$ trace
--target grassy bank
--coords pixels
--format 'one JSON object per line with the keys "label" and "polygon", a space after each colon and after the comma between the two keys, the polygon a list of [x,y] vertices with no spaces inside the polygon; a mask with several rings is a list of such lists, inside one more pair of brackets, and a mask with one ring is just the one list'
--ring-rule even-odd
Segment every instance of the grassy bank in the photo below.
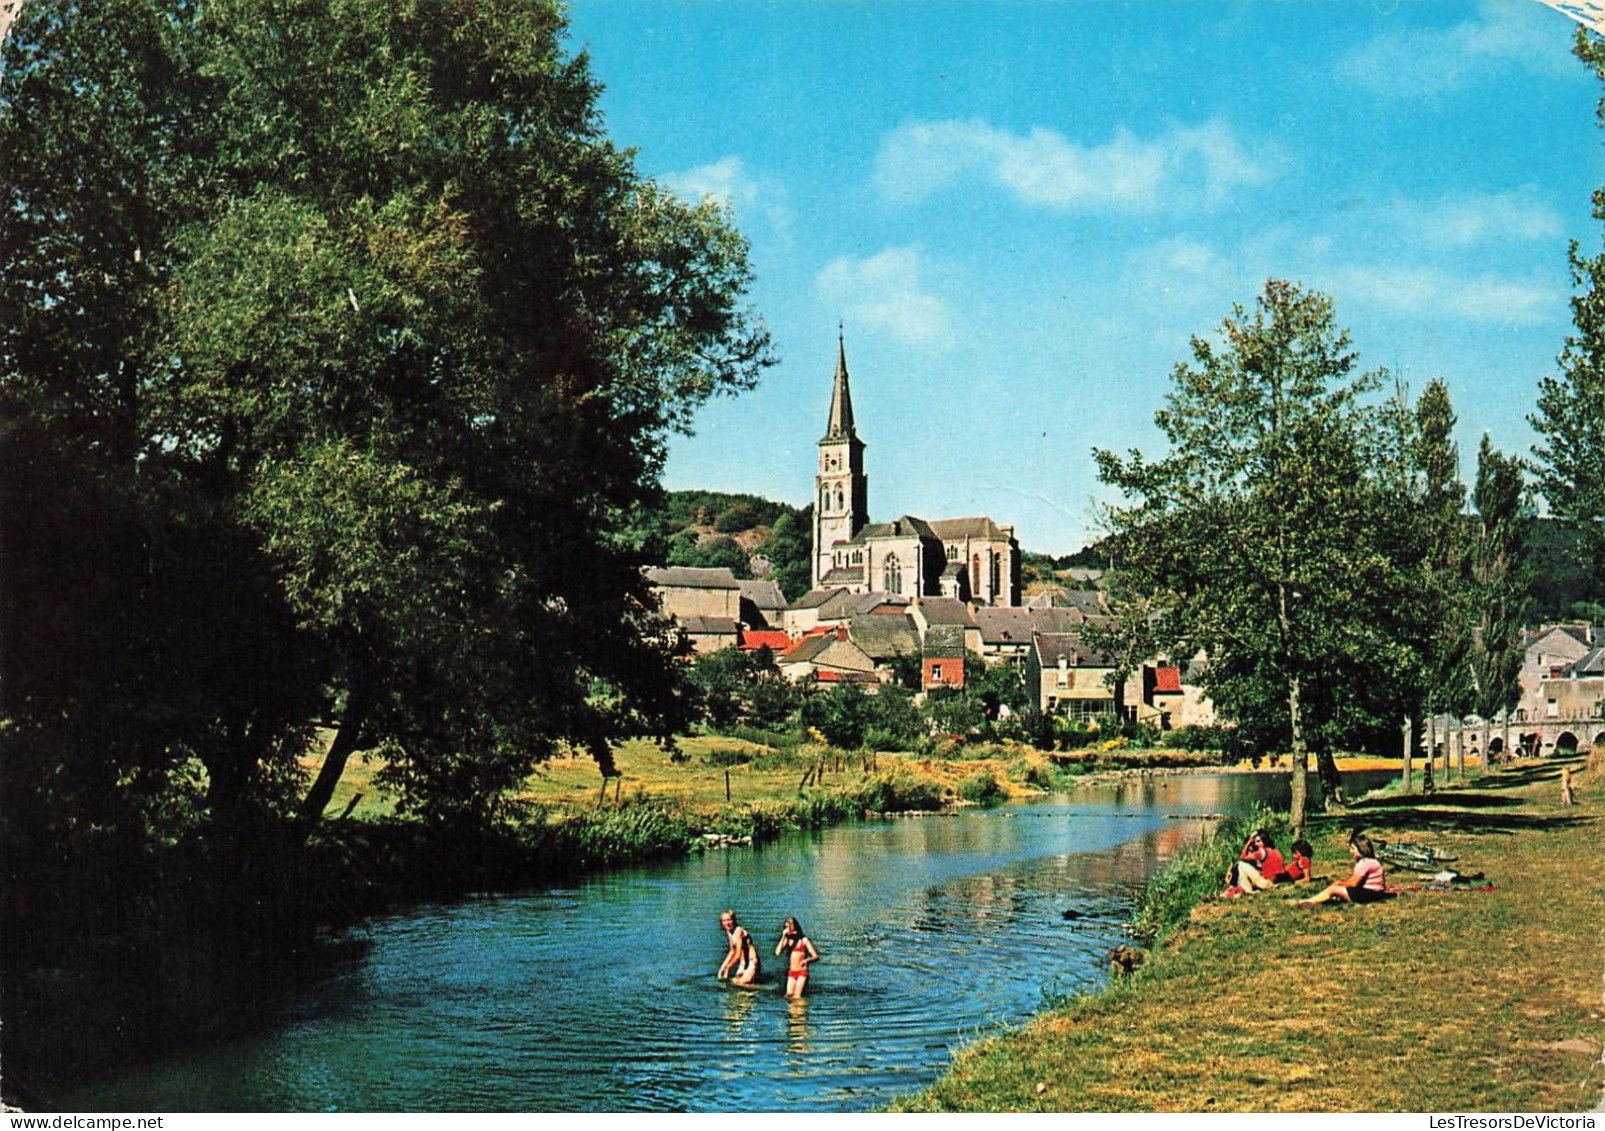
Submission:
{"label": "grassy bank", "polygon": [[[1407,890],[1381,905],[1299,908],[1292,890],[1200,904],[1183,916],[1179,907],[1208,886],[1202,864],[1193,878],[1171,878],[1172,896],[1156,901],[1157,945],[1135,975],[962,1054],[937,1085],[898,1104],[898,1110],[1283,1111],[1555,1111],[1591,1109],[1601,1098],[1600,1042],[1605,1029],[1600,983],[1605,872],[1598,867],[1605,771],[1578,778],[1578,807],[1559,805],[1558,762],[1523,765],[1431,798],[1382,796],[1355,806],[1344,816],[1311,822],[1319,875],[1347,874],[1346,836],[1356,824],[1385,840],[1426,844],[1457,854],[1456,870],[1486,873],[1495,890],[1482,892]],[[1389,882],[1419,888],[1418,877],[1394,870]]]}

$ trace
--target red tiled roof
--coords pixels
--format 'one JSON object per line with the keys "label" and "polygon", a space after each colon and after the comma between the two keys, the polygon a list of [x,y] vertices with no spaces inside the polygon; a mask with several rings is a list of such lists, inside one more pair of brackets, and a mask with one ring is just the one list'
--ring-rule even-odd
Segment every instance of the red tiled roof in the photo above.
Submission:
{"label": "red tiled roof", "polygon": [[1153,690],[1158,693],[1180,693],[1182,689],[1180,674],[1180,669],[1176,667],[1156,667]]}
{"label": "red tiled roof", "polygon": [[879,681],[872,672],[838,671],[826,669],[819,669],[814,673],[816,681],[824,683],[842,682],[847,683],[874,683]]}
{"label": "red tiled roof", "polygon": [[740,648],[744,650],[755,650],[766,645],[775,653],[781,653],[790,648],[792,641],[787,632],[768,630],[742,630],[740,636]]}

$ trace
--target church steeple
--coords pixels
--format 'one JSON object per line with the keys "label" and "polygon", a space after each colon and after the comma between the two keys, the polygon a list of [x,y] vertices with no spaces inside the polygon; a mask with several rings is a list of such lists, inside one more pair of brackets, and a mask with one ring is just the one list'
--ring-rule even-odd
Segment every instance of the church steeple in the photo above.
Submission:
{"label": "church steeple", "polygon": [[864,446],[855,431],[843,335],[839,326],[838,341],[838,361],[834,377],[830,414],[825,435],[819,442],[820,455],[816,476],[813,531],[814,535],[813,584],[816,589],[837,569],[864,571],[864,563],[851,560],[851,550],[838,560],[837,546],[847,543],[867,522],[867,479],[863,466]]}
{"label": "church steeple", "polygon": [[825,440],[855,438],[848,372],[845,357],[844,337],[839,327],[838,342],[838,364],[835,372],[832,399]]}

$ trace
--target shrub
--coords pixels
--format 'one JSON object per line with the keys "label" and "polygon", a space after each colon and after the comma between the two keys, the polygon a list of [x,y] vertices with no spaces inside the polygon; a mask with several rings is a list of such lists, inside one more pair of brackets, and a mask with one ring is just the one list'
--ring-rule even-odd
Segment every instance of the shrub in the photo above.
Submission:
{"label": "shrub", "polygon": [[960,780],[956,788],[959,797],[967,801],[984,806],[992,806],[1000,803],[1006,799],[1006,794],[994,775],[988,769],[979,769]]}

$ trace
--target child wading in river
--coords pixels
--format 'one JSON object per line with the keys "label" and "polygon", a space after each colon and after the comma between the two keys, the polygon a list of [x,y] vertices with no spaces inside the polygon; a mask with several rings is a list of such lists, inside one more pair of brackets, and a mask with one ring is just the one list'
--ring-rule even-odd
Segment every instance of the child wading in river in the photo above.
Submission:
{"label": "child wading in river", "polygon": [[820,955],[813,943],[806,936],[795,917],[786,917],[782,934],[775,950],[777,956],[790,952],[785,995],[790,998],[800,998],[807,983],[810,965],[819,959]]}

